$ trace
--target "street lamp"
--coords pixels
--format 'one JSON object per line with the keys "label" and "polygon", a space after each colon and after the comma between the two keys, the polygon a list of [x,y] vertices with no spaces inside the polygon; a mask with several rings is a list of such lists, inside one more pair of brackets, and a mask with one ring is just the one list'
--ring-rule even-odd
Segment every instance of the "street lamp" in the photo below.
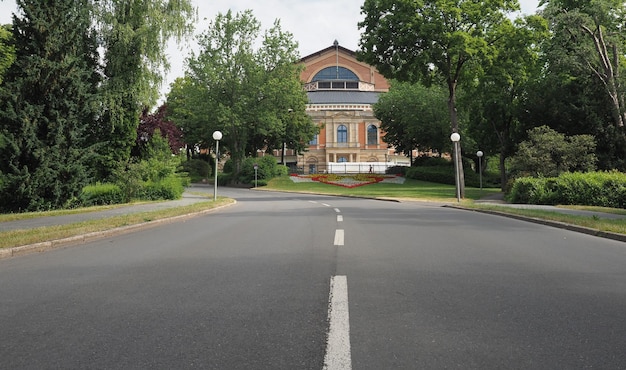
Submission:
{"label": "street lamp", "polygon": [[222,133],[219,131],[214,131],[212,136],[215,141],[216,141],[215,158],[215,166],[214,187],[214,200],[215,202],[217,198],[218,176],[218,169],[219,147],[219,142],[222,138]]}
{"label": "street lamp", "polygon": [[484,153],[480,150],[476,152],[478,159],[479,173],[480,189],[482,193],[482,158]]}
{"label": "street lamp", "polygon": [[460,134],[459,134],[455,132],[451,134],[450,138],[454,145],[454,155],[455,171],[456,193],[457,198],[457,202],[460,202],[460,178],[459,169],[458,144],[460,140]]}

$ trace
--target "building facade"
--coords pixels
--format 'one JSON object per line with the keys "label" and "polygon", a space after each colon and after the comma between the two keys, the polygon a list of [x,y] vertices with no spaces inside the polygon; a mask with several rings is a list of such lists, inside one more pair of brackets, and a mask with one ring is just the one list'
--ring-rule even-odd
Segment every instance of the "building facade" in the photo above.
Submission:
{"label": "building facade", "polygon": [[357,60],[355,52],[342,47],[336,41],[333,45],[301,59],[304,69],[300,75],[308,96],[307,113],[320,128],[320,132],[309,144],[308,150],[298,155],[292,152],[286,159],[288,164],[295,164],[300,171],[306,174],[328,172],[384,172],[385,168],[393,164],[409,165],[409,159],[388,148],[383,140],[384,134],[380,128],[380,121],[374,117],[372,105],[377,102],[380,94],[389,91],[389,83],[375,68]]}

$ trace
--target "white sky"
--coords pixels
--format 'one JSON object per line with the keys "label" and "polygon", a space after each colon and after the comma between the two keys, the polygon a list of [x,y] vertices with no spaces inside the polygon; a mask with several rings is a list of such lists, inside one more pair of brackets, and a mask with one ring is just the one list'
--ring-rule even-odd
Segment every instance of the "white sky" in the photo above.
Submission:
{"label": "white sky", "polygon": [[[280,19],[282,31],[291,32],[299,45],[300,56],[303,57],[330,46],[337,40],[339,45],[351,50],[357,50],[360,32],[356,24],[364,19],[359,10],[365,0],[212,0],[191,0],[198,9],[199,21],[196,27],[196,33],[201,33],[215,17],[219,13],[226,13],[229,8],[235,13],[248,9],[252,10],[256,19],[260,21],[262,30],[270,28],[276,19]],[[191,40],[188,45],[177,46],[173,44],[169,47],[167,52],[170,57],[171,67],[161,92],[169,92],[169,85],[175,78],[184,76],[184,62],[190,48],[195,49],[195,40]],[[17,11],[17,6],[15,0],[0,0],[0,24],[11,23],[11,14]],[[538,5],[538,0],[520,0],[522,13],[531,14],[535,12]]]}

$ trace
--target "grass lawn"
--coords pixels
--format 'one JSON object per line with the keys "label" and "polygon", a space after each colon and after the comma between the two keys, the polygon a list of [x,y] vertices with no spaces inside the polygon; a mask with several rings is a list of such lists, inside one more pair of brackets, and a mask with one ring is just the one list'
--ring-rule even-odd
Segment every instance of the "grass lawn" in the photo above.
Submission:
{"label": "grass lawn", "polygon": [[[379,183],[371,184],[350,188],[318,182],[301,182],[297,183],[293,181],[287,176],[283,176],[278,178],[272,179],[264,189],[272,190],[298,192],[306,192],[335,195],[390,198],[409,199],[446,202],[457,202],[456,196],[455,187],[451,185],[440,184],[410,179],[406,179],[403,184],[389,183]],[[473,188],[466,188],[465,198],[463,202],[479,199],[490,194],[500,193],[500,189],[490,188],[479,189]]]}
{"label": "grass lawn", "polygon": [[[472,209],[492,211],[566,223],[574,225],[586,227],[600,231],[626,234],[626,219],[611,220],[594,217],[569,215],[546,210],[522,209],[473,202],[490,194],[496,194],[501,192],[499,188],[485,188],[481,189],[466,187],[464,199],[457,203],[455,187],[451,185],[440,184],[408,179],[403,184],[385,183],[379,183],[350,188],[316,182],[295,183],[287,175],[270,181],[265,189],[272,190],[350,196],[355,196],[420,200],[433,201],[449,203]],[[562,206],[568,208],[626,215],[626,210],[609,208],[585,206]]]}

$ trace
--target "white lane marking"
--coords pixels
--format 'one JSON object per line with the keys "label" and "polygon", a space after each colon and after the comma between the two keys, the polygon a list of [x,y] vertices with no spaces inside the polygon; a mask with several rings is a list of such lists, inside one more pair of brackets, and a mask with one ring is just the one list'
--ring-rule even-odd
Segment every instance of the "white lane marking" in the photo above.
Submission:
{"label": "white lane marking", "polygon": [[316,203],[318,202],[314,201],[309,200],[308,202],[314,204],[318,204]]}
{"label": "white lane marking", "polygon": [[343,216],[341,215],[337,215],[337,222],[342,222],[343,220]]}
{"label": "white lane marking", "polygon": [[327,207],[331,207],[331,205],[324,203],[320,203],[323,205]]}
{"label": "white lane marking", "polygon": [[326,351],[323,370],[351,370],[351,356],[349,318],[349,309],[347,280],[347,276],[333,276],[330,281],[329,313],[328,314],[330,324],[327,343]]}
{"label": "white lane marking", "polygon": [[344,244],[344,230],[342,229],[337,229],[335,233],[334,240],[334,245],[337,246],[343,246]]}
{"label": "white lane marking", "polygon": [[341,212],[338,208],[334,208],[334,209],[336,213],[340,213]]}

